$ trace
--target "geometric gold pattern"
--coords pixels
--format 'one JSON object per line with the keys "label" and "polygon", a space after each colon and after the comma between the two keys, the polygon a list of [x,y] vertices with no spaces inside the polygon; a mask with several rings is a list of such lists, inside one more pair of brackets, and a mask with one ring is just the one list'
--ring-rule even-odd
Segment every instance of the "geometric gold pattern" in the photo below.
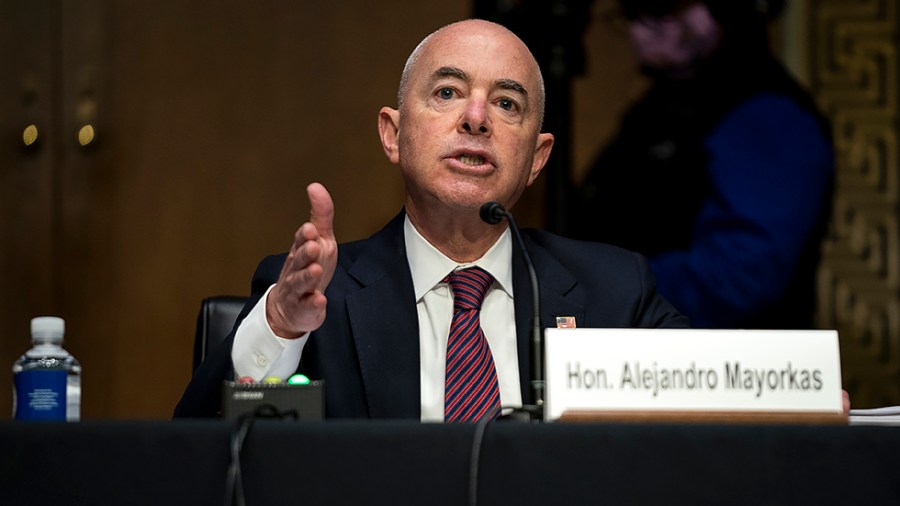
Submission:
{"label": "geometric gold pattern", "polygon": [[810,86],[818,103],[831,122],[836,152],[836,183],[830,232],[823,244],[823,260],[818,275],[817,326],[824,328],[837,328],[840,334],[844,386],[850,393],[855,408],[900,404],[900,213],[900,105],[898,101],[900,62],[898,55],[900,15],[896,0],[810,0],[807,12],[810,34]]}

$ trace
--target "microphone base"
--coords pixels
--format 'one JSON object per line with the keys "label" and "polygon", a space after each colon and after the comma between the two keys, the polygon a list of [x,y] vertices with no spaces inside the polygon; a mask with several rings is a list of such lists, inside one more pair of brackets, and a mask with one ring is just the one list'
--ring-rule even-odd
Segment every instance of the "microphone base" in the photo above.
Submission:
{"label": "microphone base", "polygon": [[541,406],[533,405],[525,405],[519,408],[515,408],[509,413],[498,416],[497,421],[504,422],[531,423],[543,423],[543,409]]}

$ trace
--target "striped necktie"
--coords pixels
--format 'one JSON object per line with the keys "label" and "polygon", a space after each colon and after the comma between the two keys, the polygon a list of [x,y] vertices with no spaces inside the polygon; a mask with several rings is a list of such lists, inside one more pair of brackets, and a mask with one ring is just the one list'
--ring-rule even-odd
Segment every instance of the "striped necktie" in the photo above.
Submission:
{"label": "striped necktie", "polygon": [[493,280],[492,276],[482,269],[477,267],[453,272],[445,278],[452,290],[454,297],[454,312],[447,345],[445,388],[445,422],[459,422],[476,421],[486,415],[493,417],[497,416],[500,406],[498,379],[491,351],[480,325],[480,309],[485,295]]}

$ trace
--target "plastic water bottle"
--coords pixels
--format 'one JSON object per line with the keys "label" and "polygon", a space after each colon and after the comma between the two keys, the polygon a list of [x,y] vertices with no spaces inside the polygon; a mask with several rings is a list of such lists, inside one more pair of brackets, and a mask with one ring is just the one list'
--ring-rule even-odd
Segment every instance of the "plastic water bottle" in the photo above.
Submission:
{"label": "plastic water bottle", "polygon": [[16,420],[39,420],[78,421],[80,417],[81,385],[81,367],[78,361],[62,347],[65,328],[65,323],[62,318],[50,316],[32,318],[31,322],[32,348],[16,361],[12,369],[14,377],[13,406],[13,415]]}

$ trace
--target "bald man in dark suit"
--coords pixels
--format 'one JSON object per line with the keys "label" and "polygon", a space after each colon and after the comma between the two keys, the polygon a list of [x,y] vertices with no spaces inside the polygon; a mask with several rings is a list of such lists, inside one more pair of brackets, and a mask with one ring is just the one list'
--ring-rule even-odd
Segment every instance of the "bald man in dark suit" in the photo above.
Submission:
{"label": "bald man in dark suit", "polygon": [[[401,78],[397,108],[383,107],[378,116],[380,138],[388,159],[399,167],[406,184],[404,211],[371,238],[338,246],[332,229],[333,203],[325,188],[314,182],[307,189],[311,205],[311,220],[299,227],[289,254],[264,258],[253,278],[253,297],[243,311],[235,331],[200,366],[175,411],[177,417],[215,416],[220,407],[222,380],[299,372],[326,381],[325,414],[331,418],[411,418],[426,421],[444,421],[448,335],[455,323],[454,291],[447,282],[452,274],[474,268],[487,274],[488,286],[480,309],[479,338],[485,340],[492,387],[503,408],[531,403],[529,344],[532,290],[520,247],[513,242],[507,223],[490,225],[478,216],[483,203],[494,200],[510,210],[526,187],[534,182],[550,155],[554,136],[541,132],[544,102],[543,81],[537,64],[526,46],[506,28],[483,20],[469,20],[449,25],[428,36],[411,54]],[[657,294],[645,260],[638,255],[606,245],[569,240],[544,232],[527,230],[522,233],[541,282],[541,320],[545,326],[559,316],[572,316],[581,327],[686,327],[688,322]]]}

